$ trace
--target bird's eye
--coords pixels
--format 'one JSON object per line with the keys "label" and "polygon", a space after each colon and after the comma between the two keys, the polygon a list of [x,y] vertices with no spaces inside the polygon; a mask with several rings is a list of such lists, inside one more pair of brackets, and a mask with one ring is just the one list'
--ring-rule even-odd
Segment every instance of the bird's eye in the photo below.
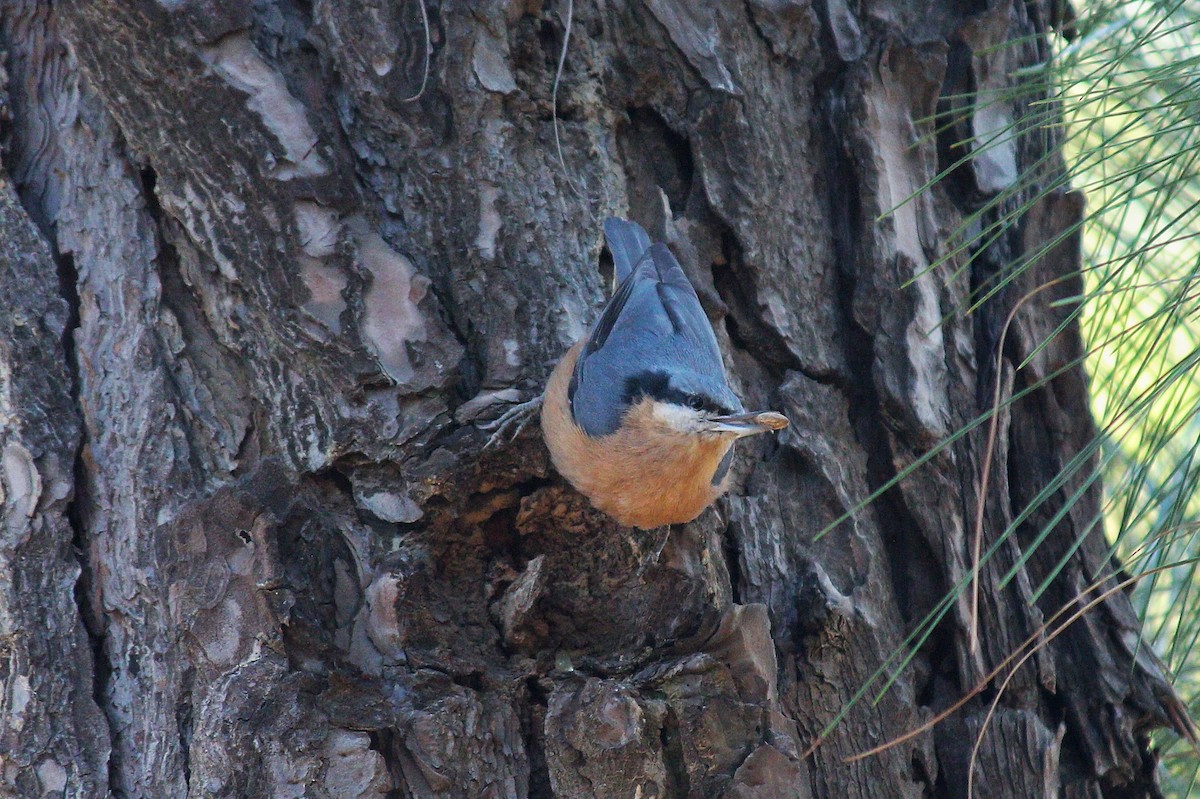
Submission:
{"label": "bird's eye", "polygon": [[696,394],[691,394],[686,397],[686,403],[688,408],[699,411],[703,409],[704,403],[703,398]]}

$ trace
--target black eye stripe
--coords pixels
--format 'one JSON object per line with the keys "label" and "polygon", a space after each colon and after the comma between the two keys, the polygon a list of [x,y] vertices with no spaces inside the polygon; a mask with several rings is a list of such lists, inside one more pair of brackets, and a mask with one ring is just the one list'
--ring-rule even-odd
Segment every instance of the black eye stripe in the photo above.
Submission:
{"label": "black eye stripe", "polygon": [[666,373],[655,371],[645,371],[632,376],[626,379],[623,396],[625,404],[630,405],[637,401],[640,397],[647,396],[657,400],[715,414],[733,414],[733,410],[702,394],[685,392],[671,386]]}
{"label": "black eye stripe", "polygon": [[623,401],[628,405],[632,404],[642,396],[661,398],[669,389],[667,375],[661,372],[651,371],[643,371],[626,378],[623,394]]}

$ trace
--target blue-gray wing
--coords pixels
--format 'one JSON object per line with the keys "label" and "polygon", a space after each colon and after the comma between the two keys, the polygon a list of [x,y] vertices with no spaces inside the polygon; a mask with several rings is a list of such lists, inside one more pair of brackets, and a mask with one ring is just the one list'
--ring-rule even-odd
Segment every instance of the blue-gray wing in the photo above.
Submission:
{"label": "blue-gray wing", "polygon": [[571,407],[576,422],[591,437],[615,432],[640,383],[657,381],[680,393],[695,392],[718,399],[733,410],[741,406],[726,384],[723,365],[714,332],[685,273],[665,245],[656,242],[617,289],[587,339],[576,365],[571,384]]}
{"label": "blue-gray wing", "polygon": [[604,230],[607,244],[613,258],[617,286],[623,284],[651,245],[648,235],[642,227],[634,222],[612,217],[605,219]]}

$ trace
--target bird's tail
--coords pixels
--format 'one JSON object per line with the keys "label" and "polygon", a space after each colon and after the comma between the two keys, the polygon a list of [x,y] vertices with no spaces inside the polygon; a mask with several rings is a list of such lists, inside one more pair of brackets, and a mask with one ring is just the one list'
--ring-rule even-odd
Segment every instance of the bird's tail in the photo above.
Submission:
{"label": "bird's tail", "polygon": [[607,244],[613,258],[616,282],[618,286],[625,280],[651,245],[649,237],[645,230],[637,223],[609,216],[604,223],[604,228]]}

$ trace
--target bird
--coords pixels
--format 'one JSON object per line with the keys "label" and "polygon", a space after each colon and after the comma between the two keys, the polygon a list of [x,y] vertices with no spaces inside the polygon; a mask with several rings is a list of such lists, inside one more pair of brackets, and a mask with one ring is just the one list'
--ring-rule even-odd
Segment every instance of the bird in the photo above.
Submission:
{"label": "bird", "polygon": [[541,419],[543,435],[556,470],[597,508],[625,526],[648,529],[694,520],[727,490],[735,440],[782,429],[789,423],[782,414],[770,411],[747,412],[728,384],[715,333],[686,274],[665,244],[651,242],[645,230],[635,222],[609,217],[603,224],[618,286],[588,333],[567,351],[551,373],[542,397]]}

